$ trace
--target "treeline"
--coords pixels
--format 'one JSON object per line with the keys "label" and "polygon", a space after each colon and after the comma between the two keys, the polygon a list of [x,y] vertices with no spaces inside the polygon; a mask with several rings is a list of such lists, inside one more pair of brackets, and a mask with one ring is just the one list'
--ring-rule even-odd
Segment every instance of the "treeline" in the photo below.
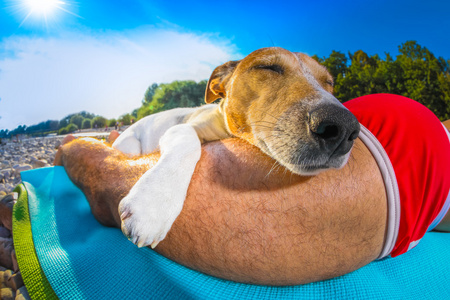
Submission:
{"label": "treeline", "polygon": [[[441,120],[450,119],[450,60],[446,60],[442,57],[436,58],[431,51],[414,41],[409,41],[399,46],[399,53],[395,58],[386,52],[384,60],[377,54],[370,56],[361,50],[346,54],[333,50],[329,57],[312,56],[329,69],[335,80],[335,96],[342,102],[364,95],[378,93],[391,93],[409,97],[425,105],[437,115]],[[7,137],[18,134],[43,135],[52,132],[63,134],[86,128],[102,128],[106,126],[114,126],[117,122],[127,125],[150,114],[178,107],[191,107],[203,105],[207,79],[199,82],[191,81],[177,81],[167,84],[151,84],[144,94],[141,107],[116,119],[108,119],[85,112],[70,115],[59,121],[46,121],[29,127],[22,125],[12,131],[0,130],[0,137]]]}
{"label": "treeline", "polygon": [[0,138],[10,138],[10,137],[22,134],[33,136],[44,136],[49,134],[56,133],[61,135],[70,133],[80,130],[78,129],[103,128],[107,126],[114,127],[118,122],[122,125],[130,125],[137,118],[131,114],[125,114],[116,119],[109,119],[83,111],[78,113],[68,115],[61,120],[48,120],[35,125],[30,126],[22,125],[11,131],[7,130],[0,130]]}
{"label": "treeline", "polygon": [[384,61],[378,54],[370,56],[361,50],[346,55],[334,50],[329,57],[320,58],[316,56],[314,58],[326,66],[335,79],[335,96],[342,102],[364,95],[379,93],[389,93],[401,95],[411,98],[425,105],[442,120],[450,119],[450,60],[446,60],[442,57],[436,58],[431,51],[414,41],[409,41],[399,46],[399,54],[394,58],[386,52]]}
{"label": "treeline", "polygon": [[159,85],[155,83],[150,86],[145,92],[141,107],[134,111],[138,119],[154,113],[178,107],[194,107],[204,104],[204,98],[207,80],[204,80],[199,82],[191,81],[175,81],[169,84],[161,84]]}

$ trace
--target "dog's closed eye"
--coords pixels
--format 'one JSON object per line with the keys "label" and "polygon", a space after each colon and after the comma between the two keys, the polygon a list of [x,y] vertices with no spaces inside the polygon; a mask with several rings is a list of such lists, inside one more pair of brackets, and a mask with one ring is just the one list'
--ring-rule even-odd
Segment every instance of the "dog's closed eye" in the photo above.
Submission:
{"label": "dog's closed eye", "polygon": [[269,70],[275,72],[279,74],[283,74],[284,72],[284,70],[282,66],[275,64],[271,64],[273,65],[258,65],[252,68],[257,69]]}

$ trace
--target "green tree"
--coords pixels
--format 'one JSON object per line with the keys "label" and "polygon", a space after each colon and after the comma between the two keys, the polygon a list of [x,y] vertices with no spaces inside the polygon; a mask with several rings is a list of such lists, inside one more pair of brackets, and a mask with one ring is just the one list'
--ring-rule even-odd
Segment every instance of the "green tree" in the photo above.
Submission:
{"label": "green tree", "polygon": [[320,58],[319,56],[315,54],[315,55],[310,56],[318,62],[321,63],[323,63],[324,59]]}
{"label": "green tree", "polygon": [[335,82],[335,93],[338,99],[345,102],[346,101],[369,93],[370,86],[370,82],[376,66],[373,65],[375,59],[371,59],[363,50],[358,50],[353,54],[349,53],[351,64],[346,70],[344,75],[339,74]]}
{"label": "green tree", "polygon": [[60,129],[66,127],[70,122],[70,117],[72,116],[68,117],[70,116],[66,116],[66,117],[60,120],[59,123],[58,129]]}
{"label": "green tree", "polygon": [[92,127],[95,128],[101,128],[105,127],[108,123],[108,120],[105,118],[100,116],[96,116],[92,121]]}
{"label": "green tree", "polygon": [[322,64],[326,67],[333,77],[335,79],[340,75],[344,78],[347,70],[347,65],[348,59],[346,55],[338,51],[333,50],[329,57],[322,60]]}
{"label": "green tree", "polygon": [[114,127],[117,121],[117,120],[113,118],[113,119],[108,120],[108,126],[110,127]]}
{"label": "green tree", "polygon": [[61,135],[68,134],[74,132],[78,130],[78,126],[77,125],[73,123],[69,123],[66,127],[62,128],[61,127],[58,131],[58,134]]}
{"label": "green tree", "polygon": [[134,120],[136,120],[138,116],[138,110],[140,109],[136,108],[138,109],[134,109],[131,114],[132,115]]}
{"label": "green tree", "polygon": [[416,41],[409,41],[399,46],[400,55],[396,58],[397,69],[402,72],[402,80],[397,84],[398,92],[402,95],[409,97],[418,101],[426,106],[442,119],[449,117],[449,110],[448,103],[445,99],[446,89],[445,78],[448,78],[448,65],[443,58],[438,59],[425,47],[420,46]]}
{"label": "green tree", "polygon": [[0,138],[6,138],[10,137],[10,133],[8,129],[2,129],[0,132]]}
{"label": "green tree", "polygon": [[131,123],[132,118],[133,120],[133,116],[130,114],[125,114],[119,117],[119,122],[120,122],[124,125],[130,125]]}
{"label": "green tree", "polygon": [[63,135],[68,134],[67,128],[65,127],[58,130],[58,135]]}
{"label": "green tree", "polygon": [[66,127],[65,128],[67,131],[67,133],[71,133],[77,131],[79,129],[77,125],[73,123],[71,123]]}
{"label": "green tree", "polygon": [[87,129],[92,128],[92,121],[89,119],[85,118],[84,120],[83,118],[82,126],[81,128],[83,129]]}
{"label": "green tree", "polygon": [[81,114],[76,114],[74,115],[70,118],[70,122],[68,123],[72,123],[76,125],[77,125],[78,128],[82,128],[82,125],[84,118]]}
{"label": "green tree", "polygon": [[150,103],[153,99],[153,97],[158,87],[158,84],[154,83],[152,85],[148,87],[144,95],[143,104],[148,103]]}
{"label": "green tree", "polygon": [[354,53],[348,53],[348,58],[340,52],[333,51],[329,57],[319,58],[315,56],[314,58],[326,66],[335,78],[335,86],[334,91],[337,98],[343,102],[364,95],[376,93],[392,93],[409,97],[425,105],[431,110],[442,120],[450,118],[450,88],[449,61],[441,57],[437,58],[425,47],[420,46],[416,41],[408,41],[399,46],[399,54],[394,58],[387,52],[384,60],[377,55],[370,56],[360,49]]}

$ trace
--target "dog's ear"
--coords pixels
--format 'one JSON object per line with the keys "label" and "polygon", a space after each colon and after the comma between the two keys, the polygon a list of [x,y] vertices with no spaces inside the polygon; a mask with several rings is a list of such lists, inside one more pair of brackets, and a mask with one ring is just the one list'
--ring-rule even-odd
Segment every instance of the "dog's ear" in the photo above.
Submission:
{"label": "dog's ear", "polygon": [[205,98],[205,103],[211,103],[216,100],[220,98],[224,98],[226,95],[226,84],[231,76],[234,70],[240,61],[230,61],[216,68],[215,68],[208,82],[206,87]]}

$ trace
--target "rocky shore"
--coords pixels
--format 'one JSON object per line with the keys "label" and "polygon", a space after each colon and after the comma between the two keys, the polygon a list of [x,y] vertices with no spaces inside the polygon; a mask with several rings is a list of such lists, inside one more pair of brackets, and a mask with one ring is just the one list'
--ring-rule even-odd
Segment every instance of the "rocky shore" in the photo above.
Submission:
{"label": "rocky shore", "polygon": [[3,207],[11,208],[17,198],[12,191],[21,181],[20,172],[27,170],[44,167],[51,166],[53,162],[56,151],[61,142],[62,137],[53,137],[51,138],[41,138],[25,139],[17,141],[3,141],[0,145],[0,246],[0,299],[5,300],[14,299],[18,300],[25,299],[30,299],[17,264],[14,248],[11,230],[11,224],[8,224],[7,218],[2,215]]}

